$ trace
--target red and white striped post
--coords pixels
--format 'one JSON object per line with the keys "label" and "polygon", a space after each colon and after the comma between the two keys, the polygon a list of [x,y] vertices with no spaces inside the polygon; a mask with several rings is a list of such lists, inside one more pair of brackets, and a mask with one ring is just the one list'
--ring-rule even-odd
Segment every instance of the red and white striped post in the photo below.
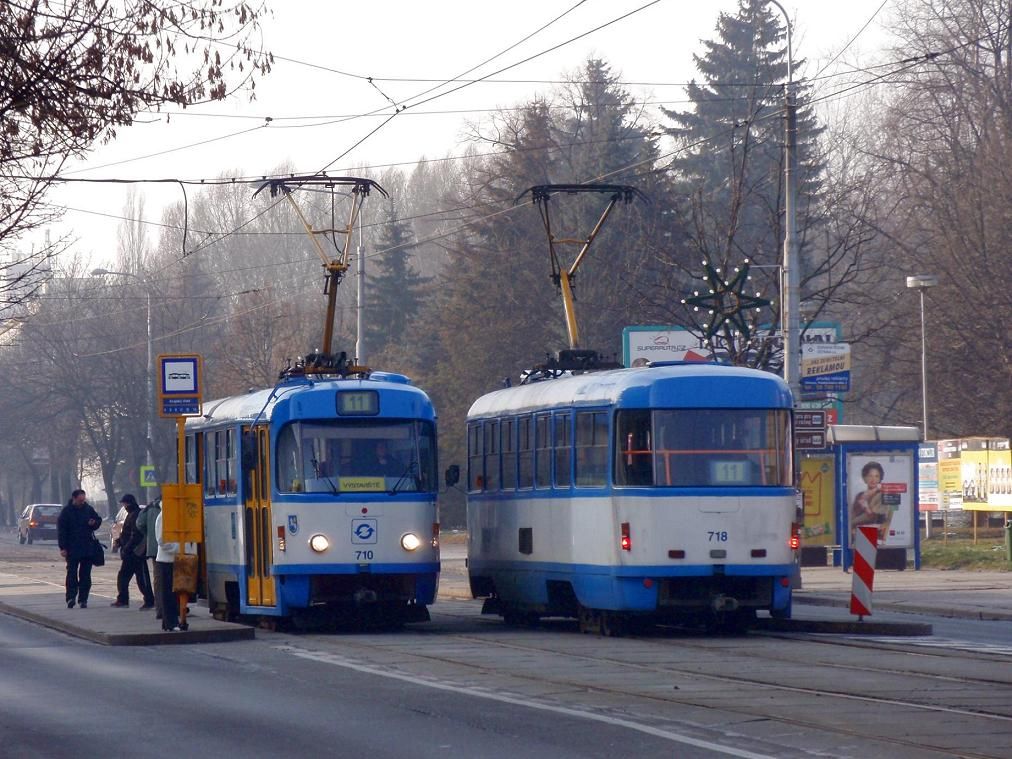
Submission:
{"label": "red and white striped post", "polygon": [[873,526],[858,526],[855,534],[852,592],[850,604],[850,613],[858,615],[859,621],[865,616],[870,616],[872,612],[872,591],[877,550],[878,528]]}

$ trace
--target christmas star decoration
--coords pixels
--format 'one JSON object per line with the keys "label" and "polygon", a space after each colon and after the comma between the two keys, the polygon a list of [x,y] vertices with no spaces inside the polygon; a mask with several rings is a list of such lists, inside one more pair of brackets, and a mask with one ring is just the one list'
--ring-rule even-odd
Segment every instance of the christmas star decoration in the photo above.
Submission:
{"label": "christmas star decoration", "polygon": [[735,329],[747,340],[751,337],[751,328],[747,316],[750,310],[757,312],[770,305],[772,301],[760,297],[759,291],[750,296],[744,291],[751,279],[749,275],[750,262],[746,259],[742,265],[730,273],[722,273],[720,267],[715,267],[707,261],[703,261],[704,273],[703,278],[708,288],[707,295],[695,290],[693,297],[681,300],[683,304],[693,307],[694,311],[707,310],[709,319],[704,331],[707,338],[712,340],[727,323]]}

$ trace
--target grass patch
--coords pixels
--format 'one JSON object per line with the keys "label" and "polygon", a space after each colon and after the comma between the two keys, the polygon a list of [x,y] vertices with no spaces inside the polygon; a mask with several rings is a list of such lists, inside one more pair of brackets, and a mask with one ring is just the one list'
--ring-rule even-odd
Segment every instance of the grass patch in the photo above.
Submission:
{"label": "grass patch", "polygon": [[971,570],[1012,571],[1012,565],[1007,563],[1003,536],[979,536],[975,546],[972,538],[958,537],[950,537],[943,542],[942,537],[933,537],[929,540],[921,539],[921,568],[952,570]]}

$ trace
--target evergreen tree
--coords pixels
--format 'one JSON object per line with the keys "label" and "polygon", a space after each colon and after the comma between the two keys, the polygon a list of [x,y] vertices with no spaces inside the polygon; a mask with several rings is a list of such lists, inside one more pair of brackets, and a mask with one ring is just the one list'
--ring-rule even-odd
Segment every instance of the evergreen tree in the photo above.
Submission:
{"label": "evergreen tree", "polygon": [[[737,15],[720,14],[716,40],[704,41],[705,53],[693,57],[702,79],[687,88],[693,107],[685,112],[663,109],[674,125],[666,130],[679,148],[670,166],[680,194],[689,199],[680,210],[692,228],[687,248],[669,261],[682,273],[683,296],[691,294],[690,282],[704,273],[699,261],[725,273],[747,260],[762,267],[753,269],[754,285],[748,292],[774,298],[774,306],[750,317],[754,323],[776,324],[779,320],[778,270],[784,233],[784,85],[788,71],[785,28],[765,0],[740,0]],[[799,189],[797,219],[802,261],[808,252],[806,236],[819,221],[822,163],[816,152],[816,141],[821,131],[809,106],[810,95],[803,86],[796,91],[798,106]],[[714,340],[714,347],[729,352],[733,361],[769,367],[774,358],[765,341],[744,342],[728,333]],[[687,315],[701,332],[704,323],[693,319],[691,310]]]}
{"label": "evergreen tree", "polygon": [[366,282],[366,325],[365,332],[367,357],[382,353],[390,346],[400,344],[420,312],[430,278],[423,277],[415,271],[411,263],[412,250],[414,245],[410,222],[401,220],[395,199],[391,198],[382,201],[381,227],[375,241],[376,253],[370,258],[371,270],[367,267]]}

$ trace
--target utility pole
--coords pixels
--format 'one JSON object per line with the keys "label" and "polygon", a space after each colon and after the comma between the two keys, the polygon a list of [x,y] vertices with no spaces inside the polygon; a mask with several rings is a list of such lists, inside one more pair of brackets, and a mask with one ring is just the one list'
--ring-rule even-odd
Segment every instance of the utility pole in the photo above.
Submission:
{"label": "utility pole", "polygon": [[363,239],[363,215],[359,215],[359,242],[357,252],[358,271],[357,292],[357,312],[355,362],[358,366],[366,365],[364,334],[365,310],[365,304],[364,300],[365,294],[366,266]]}
{"label": "utility pole", "polygon": [[785,230],[781,279],[781,316],[784,347],[784,378],[791,390],[796,405],[801,398],[800,375],[801,346],[800,341],[800,269],[797,242],[796,215],[798,174],[797,169],[797,108],[793,78],[792,26],[789,15],[783,5],[777,0],[768,0],[784,14],[787,33],[787,50],[788,80],[785,86]]}

